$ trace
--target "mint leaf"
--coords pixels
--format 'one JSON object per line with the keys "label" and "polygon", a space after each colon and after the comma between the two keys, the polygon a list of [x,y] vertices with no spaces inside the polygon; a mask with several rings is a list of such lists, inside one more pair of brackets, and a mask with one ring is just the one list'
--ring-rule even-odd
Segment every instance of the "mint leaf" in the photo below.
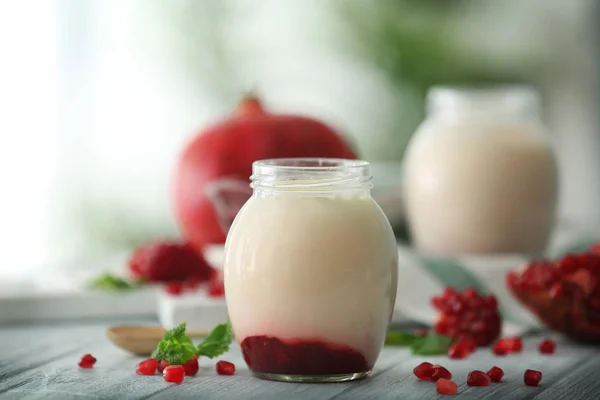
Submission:
{"label": "mint leaf", "polygon": [[217,325],[205,339],[197,346],[197,355],[212,358],[216,357],[228,351],[229,347],[233,340],[233,335],[231,323],[228,319],[227,322]]}
{"label": "mint leaf", "polygon": [[94,280],[90,283],[90,287],[93,289],[105,290],[110,291],[123,291],[136,289],[141,287],[146,284],[143,282],[130,282],[123,278],[113,275],[109,273],[105,273]]}
{"label": "mint leaf", "polygon": [[385,340],[385,345],[392,346],[409,346],[413,344],[417,340],[422,339],[422,337],[416,335],[416,334],[399,331],[388,331]]}
{"label": "mint leaf", "polygon": [[449,337],[432,333],[430,333],[424,337],[420,337],[416,340],[414,340],[410,346],[413,354],[416,355],[440,355],[447,354],[448,350],[452,343],[453,339]]}
{"label": "mint leaf", "polygon": [[168,361],[170,365],[181,365],[193,358],[196,354],[196,349],[191,339],[185,335],[186,324],[185,322],[168,331],[164,334],[163,339],[152,353],[151,357],[160,360],[164,360]]}

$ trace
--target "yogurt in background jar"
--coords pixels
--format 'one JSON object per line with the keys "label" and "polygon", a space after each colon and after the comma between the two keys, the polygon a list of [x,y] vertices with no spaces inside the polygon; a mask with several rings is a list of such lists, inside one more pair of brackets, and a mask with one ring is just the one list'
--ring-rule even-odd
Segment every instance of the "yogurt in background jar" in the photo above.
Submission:
{"label": "yogurt in background jar", "polygon": [[405,207],[413,239],[418,250],[430,254],[446,256],[473,254],[508,253],[539,254],[545,250],[554,225],[557,201],[557,167],[554,153],[547,134],[538,117],[538,100],[534,92],[521,86],[484,89],[433,88],[428,97],[428,116],[415,133],[407,149],[404,167]]}

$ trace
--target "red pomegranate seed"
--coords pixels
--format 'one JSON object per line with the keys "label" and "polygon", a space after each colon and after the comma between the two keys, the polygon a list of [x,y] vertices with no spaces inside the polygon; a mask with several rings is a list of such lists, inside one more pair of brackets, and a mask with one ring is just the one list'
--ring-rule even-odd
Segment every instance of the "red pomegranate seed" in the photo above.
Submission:
{"label": "red pomegranate seed", "polygon": [[195,376],[197,373],[199,369],[199,364],[197,360],[198,359],[193,358],[192,359],[183,364],[186,376]]}
{"label": "red pomegranate seed", "polygon": [[468,374],[467,383],[468,386],[487,386],[489,385],[490,377],[485,373],[481,371],[477,370],[473,370]]}
{"label": "red pomegranate seed", "polygon": [[523,347],[522,339],[518,337],[508,338],[508,347],[510,348],[511,352],[519,353],[522,351]]}
{"label": "red pomegranate seed", "polygon": [[541,354],[553,354],[555,351],[555,346],[556,348],[555,342],[550,339],[545,339],[539,344],[538,348]]}
{"label": "red pomegranate seed", "polygon": [[164,360],[162,360],[158,362],[157,366],[157,370],[159,373],[163,373],[164,369],[169,365],[168,361]]}
{"label": "red pomegranate seed", "polygon": [[136,373],[139,375],[155,375],[157,368],[158,363],[156,359],[152,358],[149,358],[139,363],[136,368]]}
{"label": "red pomegranate seed", "polygon": [[538,386],[540,381],[542,380],[542,373],[539,371],[529,369],[525,371],[524,376],[524,381],[525,385],[530,386]]}
{"label": "red pomegranate seed", "polygon": [[219,375],[234,375],[235,371],[235,366],[233,363],[226,361],[218,361],[216,365],[216,370]]}
{"label": "red pomegranate seed", "polygon": [[436,364],[437,365],[433,365],[433,371],[430,379],[433,381],[436,381],[442,378],[447,379],[449,379],[448,380],[452,378],[452,374],[444,367]]}
{"label": "red pomegranate seed", "polygon": [[487,373],[491,381],[496,383],[500,382],[504,374],[503,370],[497,366],[493,366]]}
{"label": "red pomegranate seed", "polygon": [[510,351],[510,347],[508,342],[504,339],[500,339],[500,340],[496,342],[492,348],[492,352],[496,355],[499,356],[503,356],[507,355]]}
{"label": "red pomegranate seed", "polygon": [[468,357],[472,353],[473,343],[468,340],[470,339],[463,339],[454,344],[449,348],[448,353],[449,358],[454,359],[464,359]]}
{"label": "red pomegranate seed", "polygon": [[194,277],[187,278],[189,279],[185,282],[185,286],[190,290],[193,291],[197,289],[199,289],[198,288],[202,282],[202,281],[203,280],[198,277],[192,276]]}
{"label": "red pomegranate seed", "polygon": [[184,286],[183,282],[175,281],[171,282],[170,282],[165,285],[165,291],[169,294],[177,296],[182,294],[184,290]]}
{"label": "red pomegranate seed", "polygon": [[78,365],[82,368],[88,369],[93,367],[97,360],[97,359],[90,354],[85,354],[81,359]]}
{"label": "red pomegranate seed", "polygon": [[414,368],[413,371],[414,375],[421,380],[425,381],[430,380],[433,373],[433,366],[431,363],[427,362],[423,362]]}
{"label": "red pomegranate seed", "polygon": [[179,365],[171,365],[166,367],[163,371],[163,377],[165,381],[179,384],[184,380],[185,370],[183,366]]}
{"label": "red pomegranate seed", "polygon": [[436,383],[436,389],[437,393],[444,395],[453,395],[457,393],[458,389],[458,388],[457,384],[448,379],[442,378],[440,378]]}

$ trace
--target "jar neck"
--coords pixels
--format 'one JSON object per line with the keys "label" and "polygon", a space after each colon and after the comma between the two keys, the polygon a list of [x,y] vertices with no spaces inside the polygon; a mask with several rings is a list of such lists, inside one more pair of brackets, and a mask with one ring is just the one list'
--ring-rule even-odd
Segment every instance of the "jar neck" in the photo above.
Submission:
{"label": "jar neck", "polygon": [[290,195],[329,197],[336,195],[369,196],[372,185],[372,177],[370,171],[370,164],[365,161],[357,160],[314,158],[289,158],[285,159],[260,160],[253,163],[253,173],[251,177],[251,185],[255,196]]}
{"label": "jar neck", "polygon": [[429,92],[427,100],[427,113],[430,118],[447,121],[470,121],[478,123],[521,123],[539,121],[539,114],[540,104],[538,95],[533,89],[523,86],[500,86],[496,87],[472,88],[448,87],[435,87]]}

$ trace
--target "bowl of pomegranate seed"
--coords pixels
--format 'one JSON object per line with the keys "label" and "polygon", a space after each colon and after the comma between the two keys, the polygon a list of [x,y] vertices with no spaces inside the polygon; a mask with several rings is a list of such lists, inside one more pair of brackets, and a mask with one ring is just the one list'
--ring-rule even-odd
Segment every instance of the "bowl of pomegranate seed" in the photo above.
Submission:
{"label": "bowl of pomegranate seed", "polygon": [[510,291],[526,308],[532,312],[543,325],[577,341],[593,343],[600,343],[600,244],[596,244],[586,251],[568,254],[553,260],[536,260],[525,264],[517,269],[510,271],[506,276],[506,284]]}

